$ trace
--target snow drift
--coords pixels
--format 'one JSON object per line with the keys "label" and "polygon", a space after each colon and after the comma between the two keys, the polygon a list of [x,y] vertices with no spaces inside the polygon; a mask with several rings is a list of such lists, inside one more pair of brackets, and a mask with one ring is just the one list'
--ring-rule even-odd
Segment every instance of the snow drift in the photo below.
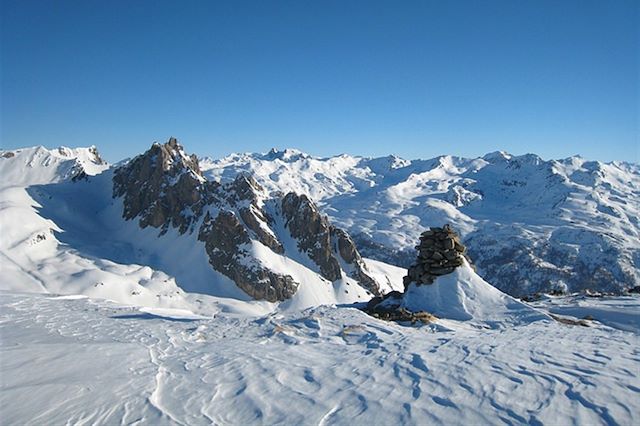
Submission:
{"label": "snow drift", "polygon": [[463,265],[455,269],[452,273],[436,278],[433,284],[418,285],[414,283],[409,284],[402,301],[401,307],[414,312],[425,311],[434,315],[439,318],[461,321],[471,321],[486,324],[493,328],[505,324],[517,324],[550,318],[549,316],[521,302],[493,287],[479,276],[465,260]]}

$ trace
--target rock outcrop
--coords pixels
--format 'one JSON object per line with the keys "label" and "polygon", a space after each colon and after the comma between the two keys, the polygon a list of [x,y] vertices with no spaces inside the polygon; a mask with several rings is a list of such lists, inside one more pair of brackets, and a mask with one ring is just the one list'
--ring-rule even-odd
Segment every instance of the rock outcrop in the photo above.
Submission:
{"label": "rock outcrop", "polygon": [[259,300],[266,300],[272,302],[290,299],[296,292],[298,285],[291,276],[275,273],[261,266],[250,258],[250,254],[246,249],[251,240],[249,234],[244,226],[232,211],[221,211],[213,220],[208,212],[198,235],[199,240],[204,241],[206,250],[213,268],[232,279],[238,287],[253,298]]}
{"label": "rock outcrop", "polygon": [[321,274],[330,281],[335,281],[342,277],[340,266],[331,249],[331,237],[328,219],[320,214],[317,208],[306,195],[298,195],[294,193],[289,193],[282,199],[282,211],[285,221],[285,225],[292,235],[298,242],[298,249],[308,255],[315,263],[319,265]]}
{"label": "rock outcrop", "polygon": [[298,249],[309,256],[320,268],[321,275],[331,281],[341,280],[343,271],[374,295],[380,295],[380,285],[370,276],[365,264],[352,239],[347,232],[330,224],[326,216],[321,215],[316,205],[305,195],[290,193],[283,198],[281,207],[286,227],[297,241]]}
{"label": "rock outcrop", "polygon": [[182,234],[200,217],[207,202],[205,195],[211,188],[204,188],[205,181],[200,172],[196,156],[187,156],[175,138],[171,138],[165,145],[155,143],[146,153],[135,158],[125,166],[116,169],[113,180],[113,197],[124,196],[124,205],[123,218],[128,220],[139,216],[139,223],[142,228],[149,226],[162,229],[163,234],[171,226],[179,229]]}
{"label": "rock outcrop", "polygon": [[[249,174],[239,173],[233,181],[223,184],[208,180],[201,174],[197,157],[187,155],[176,139],[172,137],[166,144],[154,144],[148,151],[115,170],[113,180],[113,196],[123,200],[123,218],[127,220],[137,219],[141,228],[151,227],[160,229],[160,236],[173,227],[180,234],[195,234],[203,244],[212,268],[234,281],[236,285],[252,298],[274,302],[290,299],[301,285],[291,275],[271,269],[260,257],[264,250],[256,250],[255,244],[260,243],[272,252],[273,256],[298,257],[286,250],[294,250],[307,256],[314,265],[307,265],[329,281],[341,280],[344,274],[353,279],[362,287],[374,295],[380,294],[380,286],[370,275],[351,237],[344,231],[331,225],[326,216],[321,215],[316,205],[307,196],[294,194],[270,196]],[[285,248],[283,241],[294,241],[296,247]]]}

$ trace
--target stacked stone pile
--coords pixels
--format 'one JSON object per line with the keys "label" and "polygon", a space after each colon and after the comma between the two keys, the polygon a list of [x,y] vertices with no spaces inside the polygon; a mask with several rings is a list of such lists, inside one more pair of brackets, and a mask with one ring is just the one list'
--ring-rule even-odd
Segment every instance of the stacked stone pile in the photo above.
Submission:
{"label": "stacked stone pile", "polygon": [[[448,224],[443,227],[432,227],[421,234],[420,243],[416,248],[418,252],[417,260],[408,270],[408,275],[404,277],[404,286],[406,291],[410,283],[416,283],[417,285],[432,284],[437,277],[451,273],[457,267],[463,265],[466,249],[461,243],[458,236]],[[412,312],[403,307],[404,293],[393,291],[383,296],[373,297],[362,310],[377,318],[393,321],[414,323],[419,322],[428,323],[437,319],[428,312]]]}
{"label": "stacked stone pile", "polygon": [[406,289],[410,283],[423,284],[432,284],[438,276],[449,274],[457,267],[463,264],[463,257],[466,249],[460,242],[459,237],[448,224],[443,227],[432,227],[421,234],[420,243],[416,248],[418,251],[418,256],[415,264],[408,269],[408,275],[404,277],[404,285]]}

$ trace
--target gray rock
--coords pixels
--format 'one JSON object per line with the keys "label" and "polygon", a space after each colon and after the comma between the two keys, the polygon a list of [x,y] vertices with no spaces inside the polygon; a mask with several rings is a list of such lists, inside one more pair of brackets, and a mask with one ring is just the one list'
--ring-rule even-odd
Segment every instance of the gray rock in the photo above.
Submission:
{"label": "gray rock", "polygon": [[429,231],[425,231],[421,236],[421,243],[417,246],[418,254],[415,264],[409,267],[407,275],[403,280],[405,288],[412,282],[419,284],[432,284],[436,277],[450,273],[457,267],[463,264],[463,254],[465,250],[464,246],[460,243],[457,235],[448,224],[441,228],[431,227]]}
{"label": "gray rock", "polygon": [[289,193],[283,198],[281,207],[286,227],[294,238],[298,241],[298,249],[306,254],[319,266],[321,275],[331,281],[336,281],[342,277],[338,261],[333,255],[331,248],[331,239],[328,219],[320,214],[317,208],[306,195],[298,195],[294,193]]}
{"label": "gray rock", "polygon": [[242,247],[251,241],[247,231],[232,211],[221,211],[213,221],[208,213],[200,230],[198,238],[205,243],[205,247],[213,268],[230,278],[246,293],[255,299],[273,302],[289,299],[295,294],[298,285],[291,276],[277,274],[267,269],[252,263],[243,261],[247,256],[247,251]]}
{"label": "gray rock", "polygon": [[259,241],[279,255],[284,253],[284,248],[282,244],[273,234],[266,231],[260,224],[260,222],[268,222],[268,220],[260,210],[252,205],[250,207],[246,207],[239,209],[240,216],[245,225],[254,233]]}

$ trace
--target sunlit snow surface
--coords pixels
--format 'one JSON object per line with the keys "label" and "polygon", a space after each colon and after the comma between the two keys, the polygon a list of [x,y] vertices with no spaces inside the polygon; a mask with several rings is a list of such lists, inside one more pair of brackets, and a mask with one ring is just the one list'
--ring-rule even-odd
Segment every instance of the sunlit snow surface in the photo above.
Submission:
{"label": "sunlit snow surface", "polygon": [[[411,327],[380,321],[350,307],[321,307],[294,313],[276,312],[262,316],[252,315],[251,302],[228,310],[223,299],[209,298],[211,314],[204,317],[182,310],[125,307],[111,302],[86,298],[0,293],[1,343],[0,371],[2,424],[466,424],[632,424],[640,415],[640,341],[637,321],[618,330],[594,321],[591,327],[569,326],[546,319],[503,329],[486,329],[468,322],[441,321],[429,326]],[[580,316],[589,314],[606,324],[610,307],[616,305],[637,318],[640,313],[639,298],[623,297],[611,299],[551,299],[538,305],[558,310],[581,306]]]}
{"label": "sunlit snow surface", "polygon": [[[173,230],[163,237],[166,244],[158,245],[157,232],[120,221],[121,206],[111,198],[110,171],[75,184],[68,181],[81,170],[92,176],[107,167],[93,162],[90,150],[17,149],[12,157],[0,159],[0,247],[0,425],[84,424],[379,424],[633,424],[640,415],[640,299],[636,297],[589,298],[585,297],[545,298],[529,307],[497,291],[467,268],[439,279],[437,285],[419,289],[408,301],[446,318],[428,326],[414,327],[379,321],[348,305],[331,305],[357,299],[346,279],[330,292],[307,279],[292,301],[281,304],[251,302],[207,265],[191,238],[180,239]],[[320,182],[308,188],[327,189],[328,194],[316,194],[321,201],[344,189],[345,197],[356,191],[390,218],[400,214],[384,207],[397,204],[411,213],[413,199],[422,197],[432,178],[443,182],[442,170],[455,172],[458,167],[447,159],[426,176],[402,172],[380,195],[399,202],[375,204],[363,195],[373,182],[343,155],[320,165],[326,168],[311,175]],[[406,270],[366,259],[372,274],[389,288],[400,288]],[[624,229],[624,243],[636,248],[637,201],[620,201],[621,209],[635,225]],[[400,158],[366,160],[370,171],[413,169]],[[558,323],[545,313],[576,319],[592,317],[589,328]],[[328,173],[342,164],[351,171],[348,190]],[[407,222],[391,222],[391,233],[403,228],[413,239],[421,226]],[[365,225],[375,228],[379,217],[365,209],[354,209]],[[454,198],[474,206],[473,194],[457,189]],[[288,151],[279,156],[284,160],[304,159],[304,154]],[[579,170],[570,176],[586,183],[594,176]],[[310,277],[308,268],[294,262],[287,267]],[[283,183],[289,174],[271,170]],[[574,242],[570,234],[560,233],[559,238]],[[299,310],[323,302],[330,306]],[[624,189],[624,178],[612,186]],[[278,165],[270,157],[264,167]]]}

